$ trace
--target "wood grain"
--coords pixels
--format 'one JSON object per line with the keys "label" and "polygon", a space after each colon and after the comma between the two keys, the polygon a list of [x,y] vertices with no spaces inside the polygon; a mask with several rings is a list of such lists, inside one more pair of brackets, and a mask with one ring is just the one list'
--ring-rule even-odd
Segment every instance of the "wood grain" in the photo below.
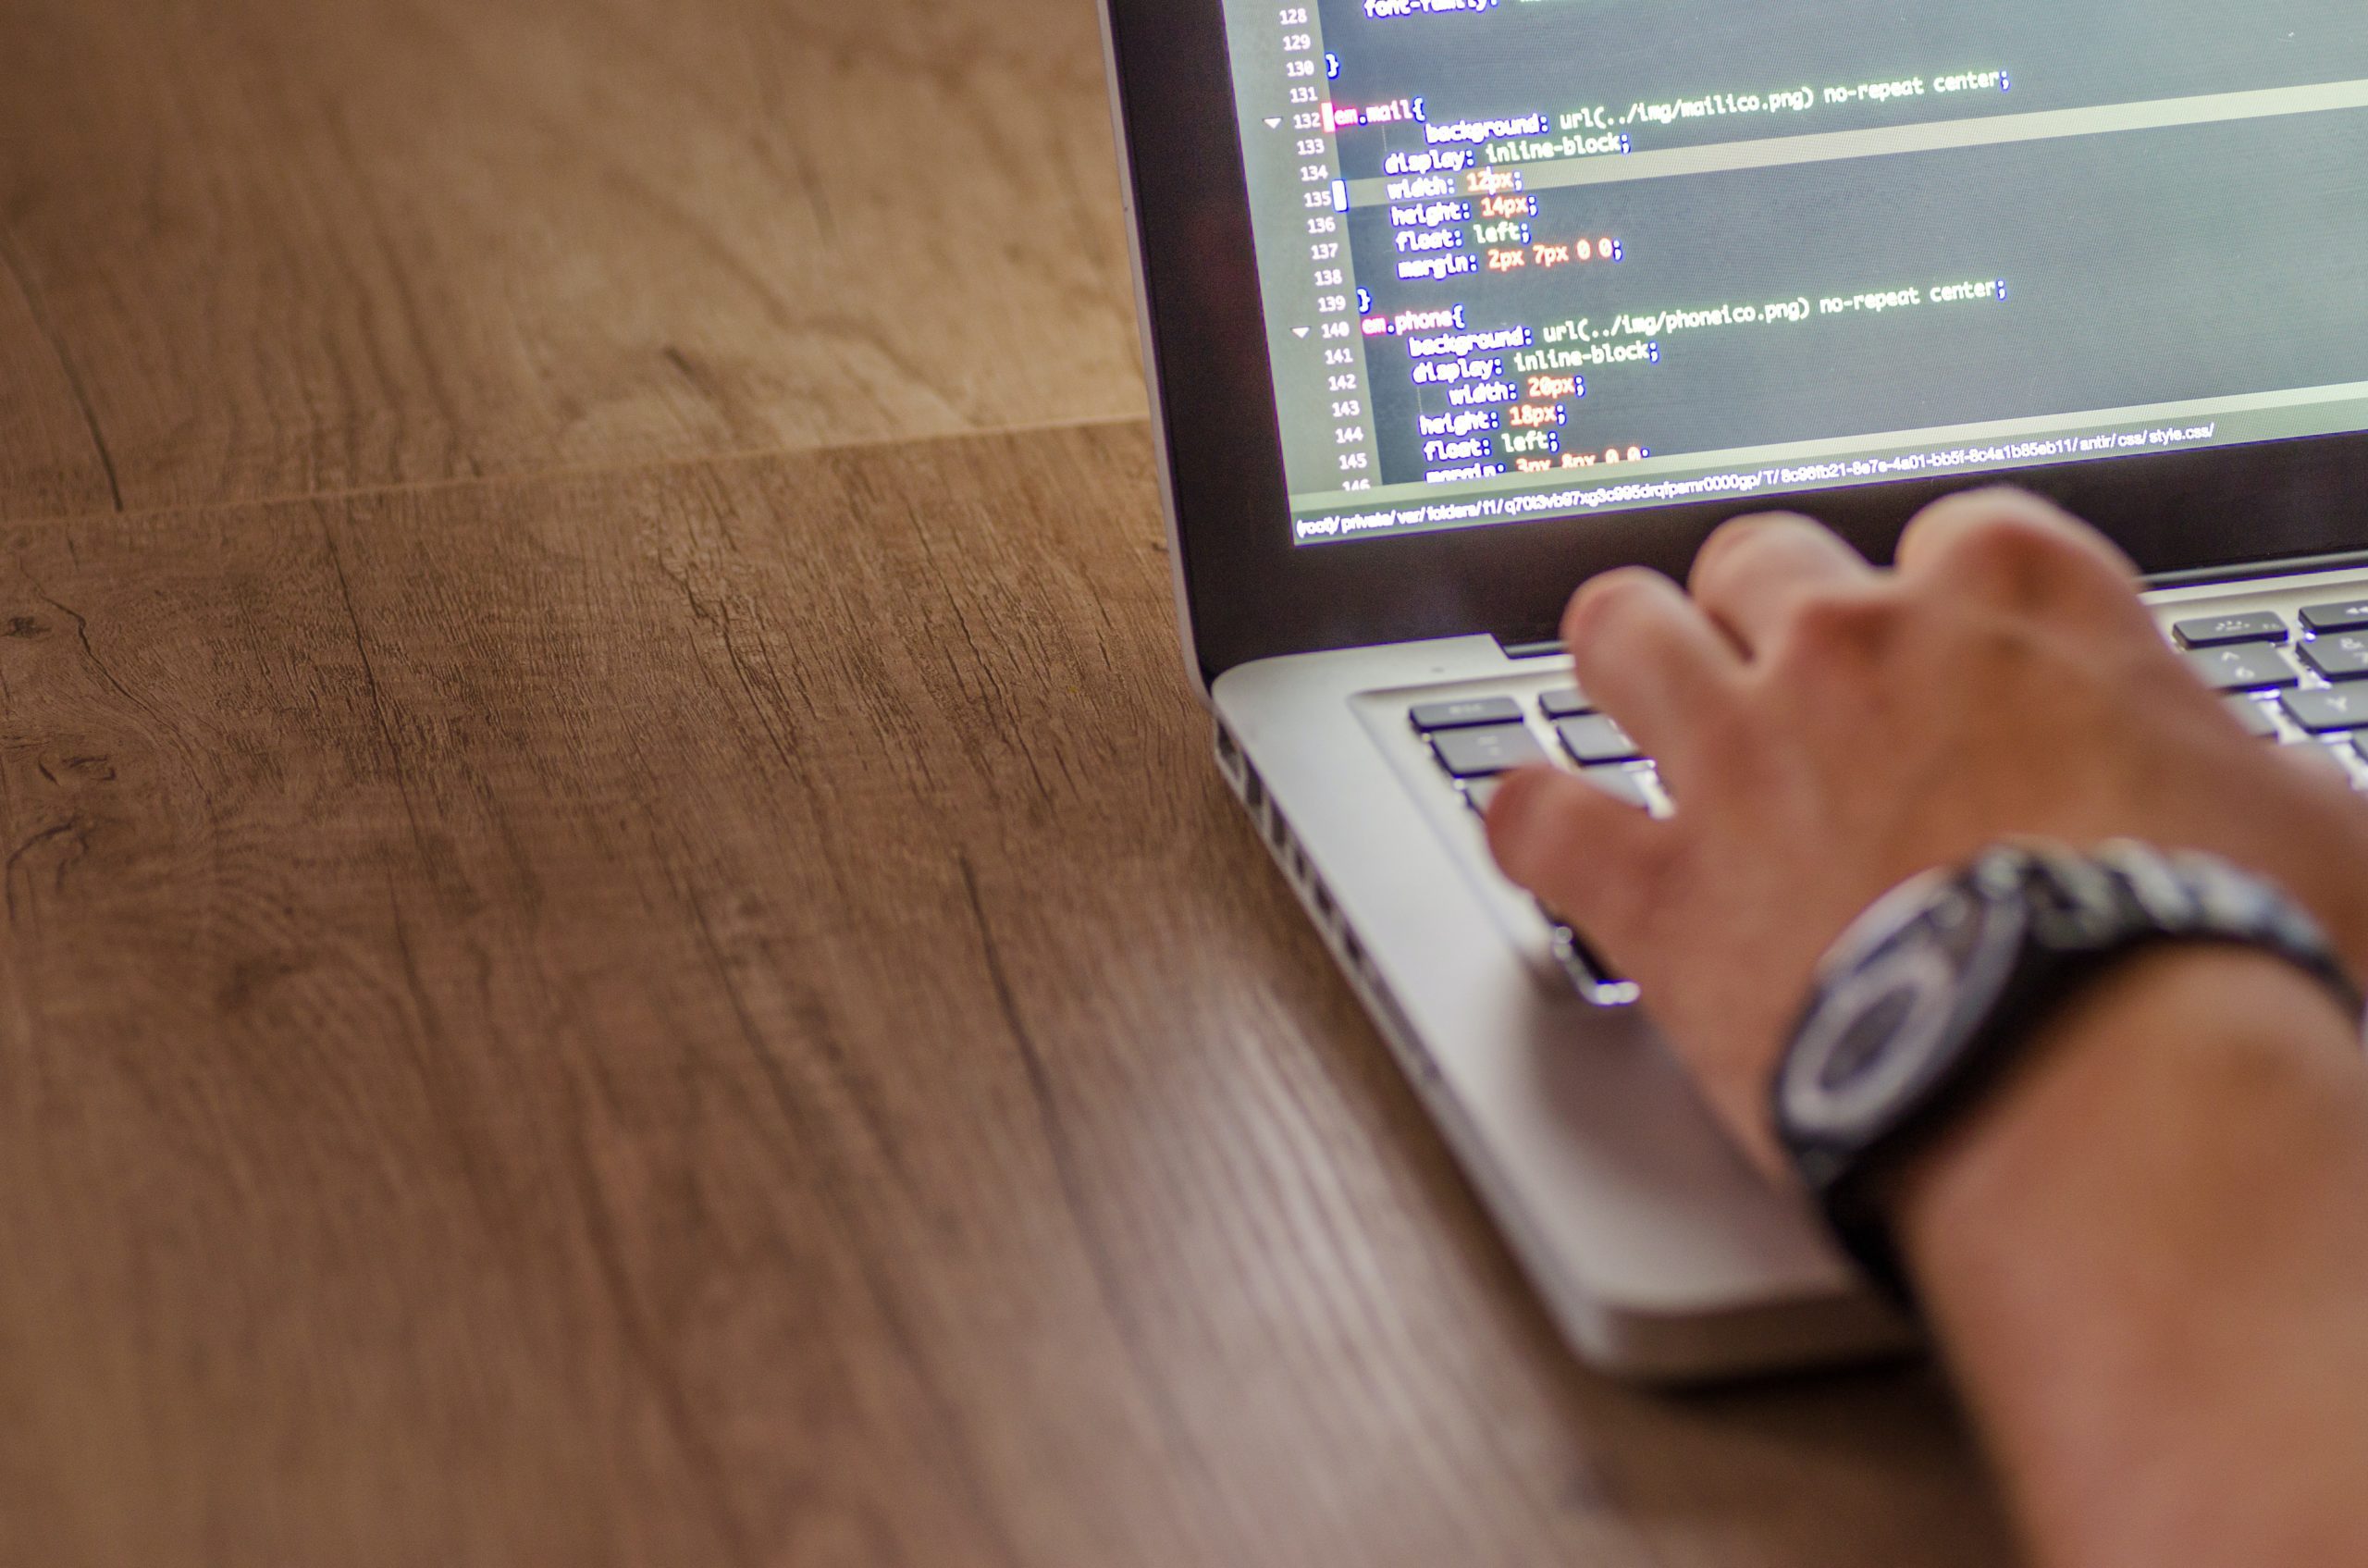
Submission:
{"label": "wood grain", "polygon": [[1934,1568],[2006,1560],[1991,1503],[1930,1375],[1911,1369],[1668,1401],[1599,1384],[1562,1354],[1404,1086],[1217,782],[1171,645],[1144,431],[1134,426],[0,529],[0,1562],[71,1564],[1410,1564]]}
{"label": "wood grain", "polygon": [[[842,444],[1139,414],[1142,402],[1092,0],[159,0],[141,6],[0,0],[0,228],[18,265],[0,282],[0,518],[109,504],[104,472],[132,510],[771,449]],[[18,409],[21,293],[49,329],[42,353],[77,367],[81,405],[50,389],[33,428]]]}
{"label": "wood grain", "polygon": [[32,296],[22,288],[19,262],[6,228],[0,227],[0,514],[58,513],[107,509],[117,505],[110,475],[72,364]]}

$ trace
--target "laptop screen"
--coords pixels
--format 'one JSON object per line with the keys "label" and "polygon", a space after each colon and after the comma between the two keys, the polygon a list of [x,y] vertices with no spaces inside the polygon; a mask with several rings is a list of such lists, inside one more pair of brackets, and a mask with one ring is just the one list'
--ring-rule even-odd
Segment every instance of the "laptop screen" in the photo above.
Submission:
{"label": "laptop screen", "polygon": [[1992,0],[1978,6],[1879,0],[1716,0],[1684,7],[1631,0],[1224,0],[1295,543],[1309,545],[2078,462],[2368,430],[2368,19],[2355,0],[2165,0],[2140,8],[2103,0]]}

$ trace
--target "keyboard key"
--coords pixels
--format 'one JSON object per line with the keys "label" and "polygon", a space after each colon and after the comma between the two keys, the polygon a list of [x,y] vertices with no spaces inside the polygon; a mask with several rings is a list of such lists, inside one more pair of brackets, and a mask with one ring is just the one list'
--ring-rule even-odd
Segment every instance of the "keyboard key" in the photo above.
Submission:
{"label": "keyboard key", "polygon": [[1651,810],[1651,802],[1644,789],[1641,774],[1625,767],[1608,766],[1584,769],[1581,775],[1586,782],[1623,803],[1641,810]]}
{"label": "keyboard key", "polygon": [[2254,645],[2220,648],[2187,655],[2190,664],[2206,683],[2220,691],[2255,690],[2298,686],[2300,675],[2276,648]]}
{"label": "keyboard key", "polygon": [[1563,745],[1583,767],[1642,759],[1643,753],[1619,725],[1609,717],[1599,714],[1563,721],[1555,727]]}
{"label": "keyboard key", "polygon": [[2368,598],[2344,602],[2306,607],[2299,612],[2301,623],[2314,634],[2368,629]]}
{"label": "keyboard key", "polygon": [[2244,728],[2248,735],[2256,739],[2274,740],[2278,737],[2278,731],[2273,717],[2263,705],[2248,698],[2240,698],[2227,700],[2226,705],[2229,710]]}
{"label": "keyboard key", "polygon": [[2368,728],[2368,688],[2349,686],[2337,688],[2286,691],[2282,699],[2287,713],[2302,728],[2316,735]]}
{"label": "keyboard key", "polygon": [[2348,634],[2323,636],[2297,646],[2304,663],[2330,681],[2343,681],[2368,678],[2368,636]]}
{"label": "keyboard key", "polygon": [[2184,648],[2195,649],[2241,644],[2287,642],[2288,634],[2285,622],[2275,612],[2263,611],[2186,620],[2177,623],[2172,631]]}
{"label": "keyboard key", "polygon": [[1548,720],[1559,721],[1590,714],[1597,710],[1591,700],[1579,689],[1573,687],[1544,693],[1540,698],[1541,710]]}
{"label": "keyboard key", "polygon": [[1543,749],[1526,728],[1517,723],[1486,728],[1448,729],[1432,736],[1432,746],[1440,762],[1459,781],[1487,777],[1547,759]]}
{"label": "keyboard key", "polygon": [[1520,722],[1523,716],[1517,702],[1508,698],[1489,698],[1432,703],[1412,708],[1409,716],[1414,728],[1425,734],[1449,730]]}
{"label": "keyboard key", "polygon": [[1490,775],[1467,781],[1461,786],[1467,804],[1474,813],[1486,816],[1502,782],[1501,776]]}

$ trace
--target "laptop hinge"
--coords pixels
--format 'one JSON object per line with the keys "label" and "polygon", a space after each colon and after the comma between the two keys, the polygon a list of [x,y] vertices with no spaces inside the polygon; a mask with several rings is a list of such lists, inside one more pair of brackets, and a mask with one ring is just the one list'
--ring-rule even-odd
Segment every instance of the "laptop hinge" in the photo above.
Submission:
{"label": "laptop hinge", "polygon": [[2142,585],[2150,591],[2225,582],[2235,583],[2261,577],[2297,575],[2368,566],[2368,551],[2347,552],[2228,564],[2215,567],[2155,574],[2145,578]]}

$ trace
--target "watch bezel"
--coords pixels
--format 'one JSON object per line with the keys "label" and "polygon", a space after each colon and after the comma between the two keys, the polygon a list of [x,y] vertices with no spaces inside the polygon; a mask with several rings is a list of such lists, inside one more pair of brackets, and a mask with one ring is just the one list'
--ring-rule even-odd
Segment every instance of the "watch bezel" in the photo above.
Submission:
{"label": "watch bezel", "polygon": [[[1934,1093],[2003,994],[2031,932],[2028,909],[1968,878],[1920,888],[1915,909],[1895,912],[1898,924],[1861,947],[1851,962],[1824,983],[1786,1056],[1780,1077],[1781,1125],[1796,1154],[1810,1144],[1833,1154],[1855,1154]],[[1895,993],[1903,982],[1929,987],[1889,1041],[1840,1086],[1830,1081],[1832,1059],[1871,1009]],[[1942,922],[1953,910],[1979,923],[1972,944],[1960,959],[1952,957]]]}

